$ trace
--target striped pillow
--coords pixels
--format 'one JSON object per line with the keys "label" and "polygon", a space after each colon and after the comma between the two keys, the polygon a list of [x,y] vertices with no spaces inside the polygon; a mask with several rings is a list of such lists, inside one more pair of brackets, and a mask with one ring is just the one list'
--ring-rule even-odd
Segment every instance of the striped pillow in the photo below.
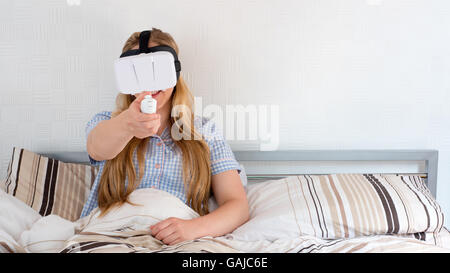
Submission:
{"label": "striped pillow", "polygon": [[25,203],[44,216],[54,214],[71,221],[79,219],[82,209],[90,190],[91,186],[95,179],[97,169],[89,165],[70,163],[66,163],[39,155],[30,151],[24,149],[14,148],[12,157],[7,172],[7,178],[2,186],[5,192],[14,196]]}
{"label": "striped pillow", "polygon": [[286,178],[259,183],[248,186],[247,194],[250,208],[250,220],[232,233],[233,237],[244,240],[274,240],[285,237],[293,238],[303,235],[309,235],[326,239],[349,238],[361,236],[380,234],[408,234],[435,233],[440,231],[443,225],[443,214],[440,207],[424,184],[420,176],[416,175],[374,174],[330,174],[328,175],[309,175],[291,176]]}

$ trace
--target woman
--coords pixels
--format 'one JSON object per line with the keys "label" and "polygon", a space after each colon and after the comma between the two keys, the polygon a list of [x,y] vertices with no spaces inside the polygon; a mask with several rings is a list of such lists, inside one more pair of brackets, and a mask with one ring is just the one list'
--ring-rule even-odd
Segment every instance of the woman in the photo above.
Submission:
{"label": "woman", "polygon": [[[185,220],[173,217],[164,220],[150,227],[152,235],[166,244],[171,245],[205,236],[219,236],[229,233],[248,220],[249,213],[246,195],[238,173],[240,169],[229,146],[211,121],[193,116],[193,97],[181,76],[174,87],[154,93],[146,91],[133,95],[119,94],[116,99],[116,110],[112,112],[102,112],[95,115],[88,123],[86,128],[87,140],[87,150],[92,164],[99,165],[99,171],[88,199],[80,216],[86,216],[98,205],[102,215],[115,206],[128,202],[127,197],[137,188],[151,187],[166,191],[178,197],[201,216],[191,220]],[[148,47],[163,45],[172,47],[178,55],[178,47],[171,35],[153,27],[149,41]],[[140,102],[150,93],[157,102],[157,112],[153,114],[140,113]],[[135,32],[127,41],[123,48],[123,52],[139,48],[139,32]],[[209,213],[208,202],[212,192],[219,207],[215,210]],[[183,134],[194,137],[174,137],[175,128],[182,129]],[[175,107],[178,111],[176,116],[173,115]]]}

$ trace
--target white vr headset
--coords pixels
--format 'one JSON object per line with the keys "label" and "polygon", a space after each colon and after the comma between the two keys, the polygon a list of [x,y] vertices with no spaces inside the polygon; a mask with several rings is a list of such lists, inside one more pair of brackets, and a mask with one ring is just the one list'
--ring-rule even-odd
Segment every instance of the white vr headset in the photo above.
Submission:
{"label": "white vr headset", "polygon": [[116,82],[119,92],[126,94],[132,94],[139,93],[143,91],[153,91],[164,90],[175,86],[179,77],[181,69],[181,65],[174,49],[168,46],[162,46],[148,47],[148,43],[151,33],[150,31],[144,31],[140,33],[139,49],[129,50],[121,54],[119,59],[114,62]]}

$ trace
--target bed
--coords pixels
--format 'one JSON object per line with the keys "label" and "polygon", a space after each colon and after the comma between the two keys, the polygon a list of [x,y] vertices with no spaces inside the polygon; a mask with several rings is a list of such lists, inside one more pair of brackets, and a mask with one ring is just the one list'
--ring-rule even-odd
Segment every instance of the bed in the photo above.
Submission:
{"label": "bed", "polygon": [[[250,210],[250,220],[228,234],[215,238],[208,236],[171,246],[166,245],[150,235],[149,226],[167,217],[177,217],[187,219],[198,217],[197,213],[170,194],[156,189],[144,189],[135,191],[130,197],[131,201],[143,204],[139,207],[125,205],[100,218],[96,210],[86,217],[78,219],[80,210],[95,175],[95,169],[88,164],[88,158],[86,152],[44,153],[37,154],[23,149],[14,148],[8,170],[8,177],[3,183],[0,199],[0,252],[214,252],[240,253],[279,252],[285,253],[338,252],[450,252],[450,233],[444,225],[444,214],[436,201],[438,154],[437,150],[301,150],[279,151],[235,151],[236,158],[244,168],[243,182],[246,189]],[[165,210],[159,209],[164,204]]]}

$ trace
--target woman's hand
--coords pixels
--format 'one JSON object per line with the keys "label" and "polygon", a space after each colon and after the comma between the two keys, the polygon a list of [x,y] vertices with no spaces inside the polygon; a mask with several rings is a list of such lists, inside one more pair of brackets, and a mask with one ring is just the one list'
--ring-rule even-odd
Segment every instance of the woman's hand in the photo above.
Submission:
{"label": "woman's hand", "polygon": [[137,138],[142,139],[148,137],[157,133],[161,123],[160,119],[160,115],[156,113],[150,114],[145,114],[140,111],[140,104],[141,102],[147,94],[146,92],[142,92],[130,105],[128,109],[122,112],[119,116],[125,124],[125,128],[129,131],[129,133]]}
{"label": "woman's hand", "polygon": [[184,241],[191,240],[198,238],[196,230],[198,230],[197,224],[194,220],[196,219],[186,220],[174,217],[170,217],[154,225],[150,226],[152,236],[168,245],[173,245]]}

